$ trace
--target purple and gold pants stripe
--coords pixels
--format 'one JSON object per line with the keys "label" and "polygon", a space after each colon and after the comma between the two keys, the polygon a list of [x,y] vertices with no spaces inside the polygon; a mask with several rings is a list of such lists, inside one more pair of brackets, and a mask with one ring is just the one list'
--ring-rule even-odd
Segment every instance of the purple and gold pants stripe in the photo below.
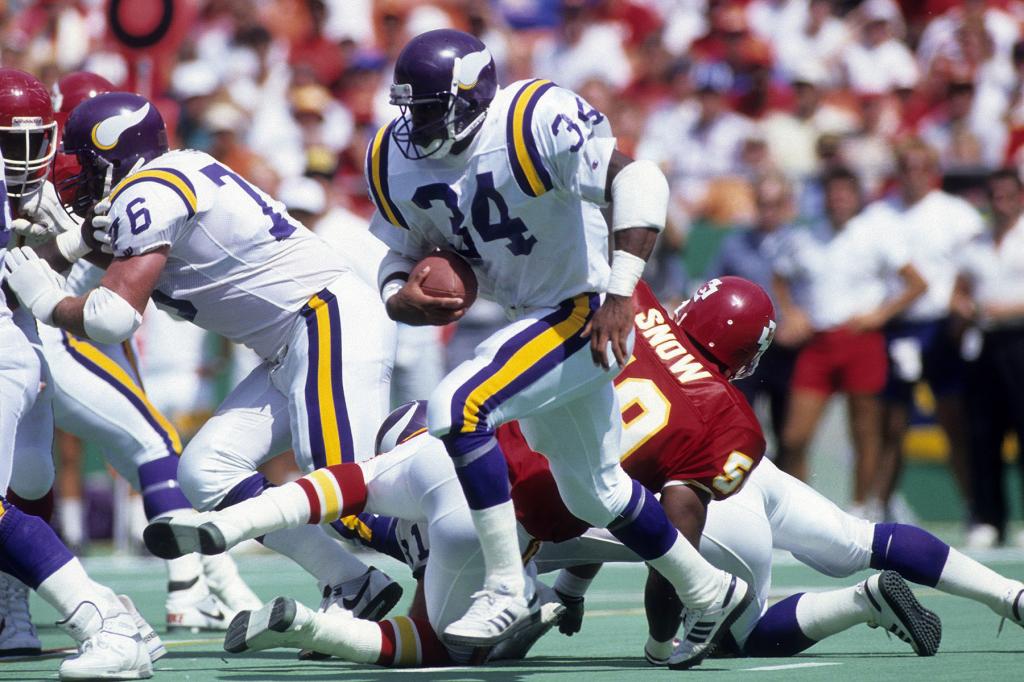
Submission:
{"label": "purple and gold pants stripe", "polygon": [[306,319],[308,347],[308,363],[305,387],[307,423],[312,461],[315,469],[354,461],[354,449],[342,379],[342,337],[339,307],[335,295],[326,289],[311,298],[301,312]]}
{"label": "purple and gold pants stripe", "polygon": [[151,404],[137,379],[133,377],[118,364],[90,342],[65,332],[63,336],[63,343],[68,352],[79,364],[111,386],[127,399],[160,436],[167,447],[169,455],[179,456],[182,451],[181,439],[176,429],[164,415]]}
{"label": "purple and gold pants stripe", "polygon": [[547,374],[589,342],[580,334],[599,305],[597,294],[586,293],[565,301],[553,312],[535,322],[503,343],[492,360],[465,383],[455,392],[452,402],[452,434],[489,430],[488,416],[494,409]]}

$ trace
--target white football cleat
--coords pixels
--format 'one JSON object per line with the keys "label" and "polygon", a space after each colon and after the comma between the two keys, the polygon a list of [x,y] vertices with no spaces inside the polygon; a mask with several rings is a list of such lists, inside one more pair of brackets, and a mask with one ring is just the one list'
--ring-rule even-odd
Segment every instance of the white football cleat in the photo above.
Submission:
{"label": "white football cleat", "polygon": [[256,651],[279,647],[301,647],[306,640],[301,629],[313,620],[315,613],[310,609],[290,598],[278,597],[258,610],[240,612],[233,620],[225,636],[224,649],[230,653],[241,653],[247,651]]}
{"label": "white football cleat", "polygon": [[79,604],[70,616],[57,624],[79,643],[79,654],[66,659],[60,664],[59,675],[60,680],[91,680],[96,679],[119,680],[144,679],[152,677],[153,672],[149,654],[132,616],[124,611],[103,615],[94,603],[86,601]]}
{"label": "white football cleat", "polygon": [[867,624],[873,628],[880,627],[894,634],[900,639],[910,644],[918,656],[932,656],[937,652],[941,641],[942,628],[940,619],[936,614],[922,606],[902,576],[895,571],[888,570],[872,576],[862,583],[865,594],[874,612],[873,620]]}
{"label": "white football cleat", "polygon": [[198,576],[187,584],[168,583],[168,594],[166,602],[166,630],[170,632],[177,630],[188,630],[194,633],[204,630],[222,631],[226,630],[235,613],[213,594],[208,589],[203,576]]}
{"label": "white football cleat", "polygon": [[462,618],[449,624],[445,629],[442,636],[444,642],[453,646],[488,647],[507,639],[536,622],[539,605],[539,600],[536,592],[528,598],[522,595],[513,595],[486,588],[472,594],[473,603]]}
{"label": "white football cleat", "polygon": [[728,632],[729,628],[753,600],[753,590],[741,578],[722,572],[723,582],[718,595],[709,607],[700,611],[687,609],[683,624],[683,631],[685,635],[668,660],[668,667],[675,670],[686,669],[699,665],[705,658],[713,652],[720,638]]}
{"label": "white football cleat", "polygon": [[0,571],[0,658],[41,655],[41,643],[38,637],[29,612],[29,588],[16,578]]}
{"label": "white football cleat", "polygon": [[263,603],[239,574],[235,561],[227,553],[214,555],[199,555],[210,592],[217,596],[231,611],[252,610],[261,608]]}
{"label": "white football cleat", "polygon": [[567,608],[553,589],[539,581],[535,581],[535,587],[540,603],[540,607],[532,618],[532,622],[527,626],[508,638],[502,641],[493,648],[488,657],[487,661],[506,660],[523,660],[537,641],[554,627],[560,624],[567,612]]}
{"label": "white football cleat", "polygon": [[137,628],[150,657],[150,662],[154,662],[166,655],[167,650],[161,639],[149,623],[141,615],[128,595],[117,595],[119,600],[124,606],[128,613],[132,618]]}
{"label": "white football cleat", "polygon": [[[317,613],[327,613],[343,611],[351,613],[356,618],[375,621],[383,619],[400,600],[403,593],[403,588],[382,571],[371,566],[364,574],[334,586],[324,586],[322,591],[323,597]],[[309,650],[302,650],[299,654],[299,660],[322,660],[330,656]]]}

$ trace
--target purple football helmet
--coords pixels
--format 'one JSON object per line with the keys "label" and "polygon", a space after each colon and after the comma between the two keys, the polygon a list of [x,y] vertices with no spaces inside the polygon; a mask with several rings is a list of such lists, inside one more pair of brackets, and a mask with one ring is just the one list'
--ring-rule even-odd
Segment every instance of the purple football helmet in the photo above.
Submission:
{"label": "purple football helmet", "polygon": [[81,215],[103,198],[123,179],[141,165],[168,151],[168,139],[164,121],[154,105],[142,96],[130,93],[112,92],[98,95],[84,101],[72,110],[65,124],[62,143],[64,154],[75,154],[82,169],[81,173],[70,177],[61,185],[62,196],[69,196],[64,192],[73,192],[71,207]]}
{"label": "purple football helmet", "polygon": [[454,145],[470,138],[483,121],[487,110],[497,91],[496,69],[490,52],[480,40],[470,34],[450,29],[438,29],[416,36],[404,47],[396,62],[393,85],[390,90],[390,102],[401,107],[402,117],[394,127],[392,134],[396,144],[405,157],[414,160],[431,156],[442,157],[448,154]]}
{"label": "purple football helmet", "polygon": [[427,401],[418,400],[403,404],[393,410],[380,426],[375,439],[375,454],[381,454],[391,451],[400,444],[427,430]]}

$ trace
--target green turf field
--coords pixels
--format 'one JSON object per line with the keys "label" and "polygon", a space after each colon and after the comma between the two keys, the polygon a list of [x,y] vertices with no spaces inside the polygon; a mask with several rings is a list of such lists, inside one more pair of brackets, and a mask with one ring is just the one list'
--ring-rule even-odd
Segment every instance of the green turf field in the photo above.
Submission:
{"label": "green turf field", "polygon": [[[170,653],[156,664],[156,680],[234,680],[238,681],[291,680],[310,682],[338,678],[349,680],[407,679],[410,674],[432,680],[562,680],[567,679],[626,680],[675,675],[704,675],[721,680],[726,670],[738,679],[877,680],[1011,680],[1024,678],[1024,631],[1009,623],[997,639],[998,618],[983,606],[923,588],[916,591],[926,606],[938,612],[944,621],[943,643],[938,657],[919,660],[904,643],[861,625],[811,649],[808,653],[791,659],[710,660],[691,673],[652,669],[641,659],[646,627],[641,606],[644,570],[636,566],[607,566],[599,576],[587,598],[588,609],[582,632],[570,639],[553,632],[540,641],[525,662],[480,668],[457,668],[416,671],[392,671],[337,662],[298,663],[292,651],[273,651],[245,656],[227,655],[215,633],[181,634],[164,637]],[[163,567],[156,561],[105,557],[86,561],[92,576],[132,596],[145,616],[155,624],[163,621]],[[316,588],[288,561],[270,556],[244,556],[239,558],[244,576],[262,598],[285,594],[316,604]],[[779,598],[793,592],[855,582],[830,580],[780,555],[775,571],[775,593]],[[59,658],[57,654],[42,659],[0,663],[0,680],[55,679]],[[1024,577],[1024,550],[1002,550],[980,557],[1003,574]],[[53,625],[39,628],[45,647],[66,647],[70,641]],[[53,611],[33,597],[33,609],[37,623],[53,622]],[[387,560],[379,564],[395,576],[404,575],[403,568]],[[406,607],[410,590],[399,609]]]}

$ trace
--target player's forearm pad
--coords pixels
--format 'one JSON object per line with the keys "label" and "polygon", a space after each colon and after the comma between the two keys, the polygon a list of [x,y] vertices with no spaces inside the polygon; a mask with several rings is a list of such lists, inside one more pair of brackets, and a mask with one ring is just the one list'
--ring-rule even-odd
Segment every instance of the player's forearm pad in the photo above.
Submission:
{"label": "player's forearm pad", "polygon": [[639,227],[661,230],[665,227],[669,197],[669,186],[664,174],[656,164],[647,160],[637,160],[625,166],[613,179],[611,188],[612,210],[612,231]]}
{"label": "player's forearm pad", "polygon": [[83,312],[83,326],[89,338],[100,343],[119,343],[129,339],[142,322],[142,317],[135,308],[117,293],[105,287],[101,286],[90,292],[86,299]]}
{"label": "player's forearm pad", "polygon": [[623,250],[614,250],[613,255],[607,293],[627,297],[631,297],[637,284],[643,273],[646,261],[638,256]]}
{"label": "player's forearm pad", "polygon": [[409,274],[415,266],[416,262],[412,259],[390,249],[381,262],[378,273],[378,286],[381,292],[382,300],[385,302],[398,291],[407,279]]}

